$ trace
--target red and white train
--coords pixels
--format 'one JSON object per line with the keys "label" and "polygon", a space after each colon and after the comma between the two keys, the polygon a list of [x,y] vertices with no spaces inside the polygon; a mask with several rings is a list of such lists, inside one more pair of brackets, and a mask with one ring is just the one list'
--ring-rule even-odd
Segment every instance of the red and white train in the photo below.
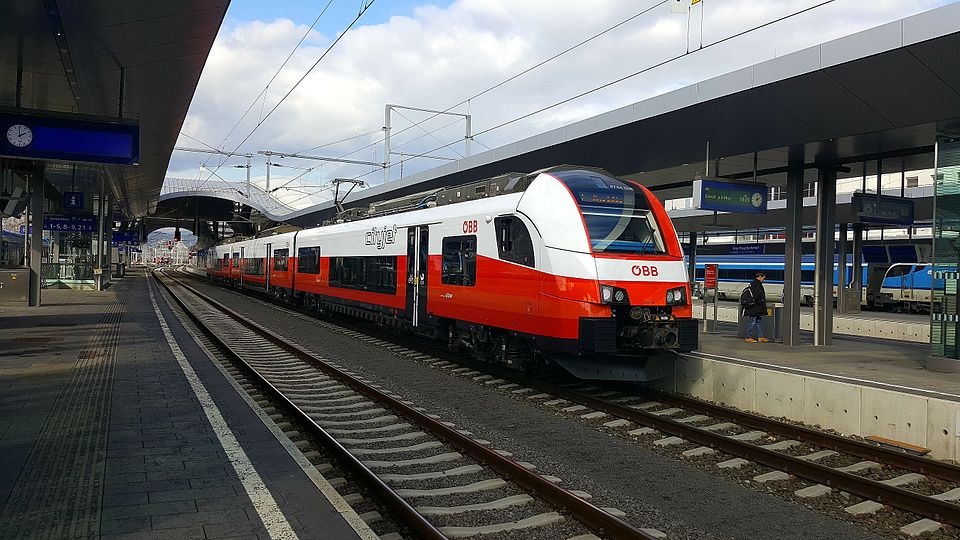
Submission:
{"label": "red and white train", "polygon": [[357,220],[215,246],[207,251],[207,275],[233,285],[266,291],[280,298],[330,313],[341,313],[407,329],[447,340],[451,347],[468,349],[478,357],[523,369],[536,362],[555,361],[583,378],[651,379],[659,375],[647,364],[652,352],[667,350],[693,351],[698,345],[697,321],[693,319],[688,277],[678,236],[662,205],[644,186],[592,168],[555,167],[527,175],[512,174],[430,194],[411,210],[387,212]]}

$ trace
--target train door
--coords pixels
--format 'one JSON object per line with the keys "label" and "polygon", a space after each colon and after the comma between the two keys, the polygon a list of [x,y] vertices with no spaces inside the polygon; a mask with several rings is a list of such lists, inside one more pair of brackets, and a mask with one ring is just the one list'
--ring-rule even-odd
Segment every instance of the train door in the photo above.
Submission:
{"label": "train door", "polygon": [[245,269],[245,247],[240,247],[240,257],[238,262],[239,266],[239,281],[241,288],[243,285],[243,280]]}
{"label": "train door", "polygon": [[271,243],[267,243],[264,257],[264,261],[263,272],[265,276],[265,289],[269,292],[270,290],[272,267],[270,263],[272,251],[271,249],[272,245]]}
{"label": "train door", "polygon": [[407,277],[406,308],[407,314],[415,327],[425,320],[427,303],[428,247],[429,243],[428,226],[408,226],[407,255]]}

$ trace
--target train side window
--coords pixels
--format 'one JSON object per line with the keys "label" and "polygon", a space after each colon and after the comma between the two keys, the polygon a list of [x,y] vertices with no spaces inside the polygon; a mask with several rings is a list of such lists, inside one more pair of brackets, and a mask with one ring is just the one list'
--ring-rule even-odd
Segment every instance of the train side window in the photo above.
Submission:
{"label": "train side window", "polygon": [[472,286],[476,285],[476,254],[477,239],[476,235],[443,238],[442,245],[442,283],[451,285]]}
{"label": "train side window", "polygon": [[289,267],[288,265],[289,249],[277,249],[273,251],[274,262],[273,269],[276,271],[287,271]]}
{"label": "train side window", "polygon": [[329,282],[331,287],[349,288],[389,294],[396,294],[397,267],[397,256],[377,256],[375,257],[330,257]]}
{"label": "train side window", "polygon": [[228,267],[229,265],[229,259],[230,255],[226,252],[223,256],[222,263],[222,267]]}
{"label": "train side window", "polygon": [[234,266],[239,267],[240,253],[238,252],[234,252],[232,256]]}
{"label": "train side window", "polygon": [[320,247],[304,247],[298,249],[298,263],[297,272],[305,274],[319,274],[319,261]]}
{"label": "train side window", "polygon": [[535,259],[532,241],[528,229],[520,219],[514,216],[500,217],[495,219],[495,227],[497,232],[499,259],[508,261],[530,267],[535,267]]}
{"label": "train side window", "polygon": [[263,274],[263,258],[253,258],[251,259],[245,259],[245,274],[258,276]]}

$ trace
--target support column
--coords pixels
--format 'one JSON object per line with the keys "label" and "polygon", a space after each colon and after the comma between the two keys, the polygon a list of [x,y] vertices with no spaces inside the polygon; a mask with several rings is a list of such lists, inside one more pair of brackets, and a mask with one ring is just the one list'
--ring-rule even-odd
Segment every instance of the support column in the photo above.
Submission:
{"label": "support column", "polygon": [[103,290],[104,277],[103,274],[104,270],[105,256],[103,247],[104,235],[104,214],[106,206],[105,201],[104,179],[101,177],[98,182],[97,224],[97,230],[95,242],[96,244],[96,254],[95,273],[99,273],[100,277],[96,278],[98,285],[98,290]]}
{"label": "support column", "polygon": [[847,304],[847,300],[848,282],[846,273],[847,247],[847,232],[848,228],[847,223],[839,223],[838,264],[837,297],[837,307],[838,313],[846,313],[850,310]]}
{"label": "support column", "polygon": [[814,346],[827,346],[832,344],[833,316],[833,282],[836,200],[836,168],[818,169],[818,196],[816,242],[815,284],[814,331]]}
{"label": "support column", "polygon": [[104,283],[108,283],[112,280],[113,272],[112,242],[113,234],[113,201],[109,191],[105,197],[104,230],[104,235],[103,248],[105,252],[105,262]]}
{"label": "support column", "polygon": [[28,183],[31,194],[29,202],[30,208],[29,219],[26,225],[29,238],[29,265],[30,269],[29,278],[29,306],[41,306],[42,265],[42,251],[43,245],[42,241],[44,194],[44,180],[42,175],[31,171],[28,175]]}
{"label": "support column", "polygon": [[697,232],[693,231],[689,233],[689,237],[687,249],[688,265],[688,276],[691,289],[692,294],[694,284],[696,280],[696,261],[697,239]]}
{"label": "support column", "polygon": [[803,193],[804,175],[804,147],[791,147],[789,151],[786,193],[784,286],[783,299],[784,303],[783,322],[783,342],[787,347],[800,346],[800,308],[801,258]]}
{"label": "support column", "polygon": [[851,288],[856,289],[859,293],[862,302],[862,293],[864,285],[863,280],[863,271],[862,267],[863,263],[862,251],[863,245],[863,225],[855,222],[852,226],[853,235],[852,254],[853,278]]}

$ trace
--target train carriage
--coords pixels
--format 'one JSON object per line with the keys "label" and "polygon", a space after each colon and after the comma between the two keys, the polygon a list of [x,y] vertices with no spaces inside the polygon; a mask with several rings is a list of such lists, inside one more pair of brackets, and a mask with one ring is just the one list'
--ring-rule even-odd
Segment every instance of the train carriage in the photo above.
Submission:
{"label": "train carriage", "polygon": [[[692,319],[688,280],[678,237],[660,202],[644,187],[597,170],[560,167],[528,175],[509,175],[432,194],[413,209],[233,244],[223,255],[240,253],[243,264],[230,269],[230,279],[321,310],[361,317],[443,339],[453,348],[464,348],[482,359],[523,367],[550,359],[585,377],[652,378],[646,358],[658,350],[691,350],[697,347],[696,321]],[[616,369],[597,369],[602,365],[615,365]],[[213,267],[211,277],[224,274]],[[263,267],[265,275],[252,274]]]}

